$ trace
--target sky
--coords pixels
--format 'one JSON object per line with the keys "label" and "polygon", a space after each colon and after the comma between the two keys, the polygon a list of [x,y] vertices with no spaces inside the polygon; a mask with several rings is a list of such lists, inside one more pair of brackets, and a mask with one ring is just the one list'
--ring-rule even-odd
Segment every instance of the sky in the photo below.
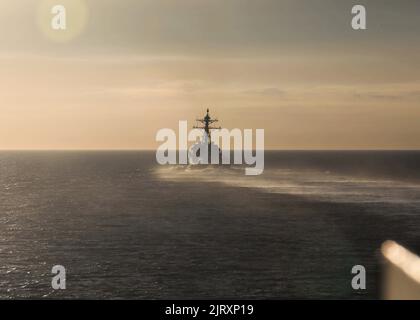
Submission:
{"label": "sky", "polygon": [[[418,17],[420,1],[367,0],[363,1],[309,0],[22,0],[1,0],[0,5],[0,149],[156,149],[159,143],[155,141],[157,130],[164,128],[177,129],[179,120],[188,120],[191,127],[196,117],[203,116],[208,106],[224,128],[265,129],[265,149],[420,149],[420,21]],[[49,10],[54,3],[66,5],[68,29],[63,33],[49,29],[52,16]],[[367,10],[367,30],[356,31],[351,28],[351,7],[356,4],[364,4]]]}

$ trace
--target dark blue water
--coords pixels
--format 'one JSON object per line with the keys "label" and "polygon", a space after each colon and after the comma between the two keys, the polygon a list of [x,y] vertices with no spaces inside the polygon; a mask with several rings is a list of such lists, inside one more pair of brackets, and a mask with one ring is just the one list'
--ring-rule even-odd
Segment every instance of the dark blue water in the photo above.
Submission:
{"label": "dark blue water", "polygon": [[[387,239],[395,240],[420,253],[420,152],[285,152],[267,152],[265,174],[255,177],[246,176],[242,167],[218,167],[158,166],[153,152],[0,152],[0,298],[252,298],[378,298],[380,293],[380,244]],[[367,290],[358,293],[351,288],[351,267],[358,263],[367,268]],[[65,266],[67,271],[67,290],[55,291],[51,289],[51,267],[58,264]]]}

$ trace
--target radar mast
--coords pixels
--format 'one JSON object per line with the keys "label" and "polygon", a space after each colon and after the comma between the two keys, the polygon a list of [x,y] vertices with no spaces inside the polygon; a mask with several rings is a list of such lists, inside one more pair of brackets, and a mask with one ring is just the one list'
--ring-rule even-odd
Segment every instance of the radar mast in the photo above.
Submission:
{"label": "radar mast", "polygon": [[197,129],[204,129],[208,139],[208,142],[210,145],[211,141],[211,131],[209,130],[220,129],[222,128],[220,127],[216,127],[211,125],[219,121],[217,118],[212,119],[209,113],[209,108],[207,108],[207,112],[204,118],[201,118],[195,120],[203,125],[197,125],[192,128]]}

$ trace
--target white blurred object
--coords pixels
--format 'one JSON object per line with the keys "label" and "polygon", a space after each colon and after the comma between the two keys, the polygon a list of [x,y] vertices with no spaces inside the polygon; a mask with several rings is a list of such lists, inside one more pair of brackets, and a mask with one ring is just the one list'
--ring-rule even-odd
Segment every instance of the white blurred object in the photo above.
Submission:
{"label": "white blurred object", "polygon": [[382,244],[381,252],[385,259],[385,262],[383,276],[383,298],[387,300],[420,300],[420,258],[399,244],[393,241],[387,241]]}

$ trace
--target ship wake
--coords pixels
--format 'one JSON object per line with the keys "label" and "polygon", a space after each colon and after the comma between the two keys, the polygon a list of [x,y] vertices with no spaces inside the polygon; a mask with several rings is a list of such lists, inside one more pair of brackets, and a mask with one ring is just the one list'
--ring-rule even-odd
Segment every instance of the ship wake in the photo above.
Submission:
{"label": "ship wake", "polygon": [[293,195],[323,201],[346,203],[350,202],[367,203],[396,203],[416,206],[420,206],[420,184],[387,179],[380,179],[365,177],[356,177],[312,170],[278,169],[267,169],[262,176],[243,176],[243,166],[217,166],[187,165],[185,166],[163,166],[156,169],[154,173],[157,178],[164,181],[195,183],[199,181],[205,183],[216,183],[239,188],[251,188],[258,192]]}

